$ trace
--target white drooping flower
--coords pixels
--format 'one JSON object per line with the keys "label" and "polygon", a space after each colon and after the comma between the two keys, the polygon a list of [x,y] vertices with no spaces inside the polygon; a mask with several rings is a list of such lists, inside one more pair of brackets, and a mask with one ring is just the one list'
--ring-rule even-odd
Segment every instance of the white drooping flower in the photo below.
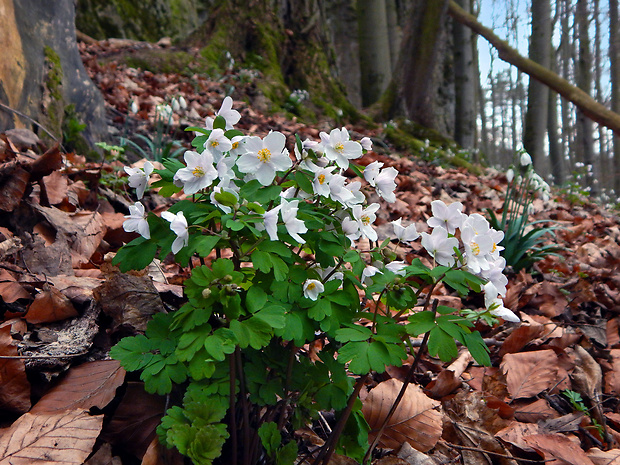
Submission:
{"label": "white drooping flower", "polygon": [[303,244],[306,242],[299,234],[307,232],[308,230],[303,221],[297,218],[299,200],[295,200],[289,201],[282,199],[281,209],[280,212],[287,231],[290,236],[298,242]]}
{"label": "white drooping flower", "polygon": [[130,113],[135,114],[137,114],[139,110],[139,106],[136,100],[132,100],[130,106]]}
{"label": "white drooping flower", "polygon": [[371,285],[373,281],[372,280],[372,276],[376,275],[377,274],[382,274],[381,270],[378,268],[372,265],[367,265],[362,272],[361,282],[366,285]]}
{"label": "white drooping flower", "polygon": [[148,223],[146,219],[145,209],[141,202],[135,202],[134,205],[129,205],[129,215],[124,216],[126,219],[123,224],[123,229],[127,232],[137,232],[146,239],[150,239],[150,232]]}
{"label": "white drooping flower", "polygon": [[390,203],[394,203],[396,201],[395,192],[396,187],[395,179],[399,172],[394,167],[389,167],[380,171],[380,173],[376,176],[375,180],[375,187],[377,194]]}
{"label": "white drooping flower", "polygon": [[511,168],[509,168],[506,173],[506,176],[508,183],[512,182],[512,181],[514,178],[514,170]]}
{"label": "white drooping flower", "polygon": [[394,232],[397,239],[401,242],[409,242],[414,240],[418,238],[419,234],[417,231],[414,222],[405,227],[402,226],[402,218],[398,218],[398,219],[391,222],[394,228]]}
{"label": "white drooping flower", "polygon": [[213,164],[213,156],[210,151],[205,150],[200,154],[194,151],[186,151],[184,157],[186,167],[178,170],[173,179],[175,185],[182,186],[186,194],[193,194],[211,185],[214,180],[218,177],[218,173]]}
{"label": "white drooping flower", "polygon": [[213,129],[204,144],[204,148],[210,151],[213,155],[214,161],[217,162],[221,159],[224,153],[230,151],[232,148],[232,143],[225,135],[224,129]]}
{"label": "white drooping flower", "polygon": [[442,200],[435,200],[431,202],[431,207],[433,216],[427,220],[427,223],[430,227],[435,228],[440,227],[445,229],[448,233],[453,234],[455,233],[456,229],[460,227],[464,219],[464,216],[462,212],[463,206],[460,202],[455,202],[447,206]]}
{"label": "white drooping flower", "polygon": [[179,211],[176,215],[168,211],[162,212],[161,217],[170,222],[170,228],[177,236],[173,242],[171,249],[174,254],[176,254],[184,247],[188,245],[189,241],[189,237],[188,224],[183,212]]}
{"label": "white drooping flower", "polygon": [[377,233],[372,225],[376,218],[375,212],[381,207],[378,203],[374,203],[365,208],[360,205],[355,205],[352,210],[353,216],[358,225],[360,233],[372,241],[377,241]]}
{"label": "white drooping flower", "polygon": [[375,180],[380,171],[381,167],[385,164],[382,162],[374,161],[367,165],[364,170],[363,174],[365,179],[371,186],[375,187]]}
{"label": "white drooping flower", "polygon": [[524,152],[523,152],[520,157],[520,165],[524,167],[528,166],[532,164],[532,160],[530,155],[528,153]]}
{"label": "white drooping flower", "polygon": [[238,123],[241,117],[240,113],[236,110],[232,110],[233,101],[231,97],[227,95],[222,102],[220,109],[216,112],[216,116],[221,116],[225,119],[226,123],[226,130],[232,129],[236,123]]}
{"label": "white drooping flower", "polygon": [[434,259],[438,264],[446,266],[452,266],[455,264],[454,249],[458,247],[458,240],[453,237],[448,237],[448,233],[447,230],[441,227],[435,227],[430,234],[423,232],[421,235],[421,244]]}
{"label": "white drooping flower", "polygon": [[[283,205],[279,205],[267,211],[263,214],[264,228],[273,242],[278,240],[277,230],[278,214]],[[259,227],[258,223],[256,226]],[[261,229],[260,227],[257,229]]]}
{"label": "white drooping flower", "polygon": [[143,168],[136,168],[124,167],[125,172],[129,175],[128,182],[130,187],[135,188],[137,197],[139,200],[143,197],[145,190],[148,185],[150,174],[153,172],[154,168],[153,164],[149,161],[145,161]]}
{"label": "white drooping flower", "polygon": [[248,153],[241,155],[237,161],[237,165],[240,171],[244,173],[252,173],[261,184],[266,186],[272,183],[277,172],[287,170],[292,166],[292,162],[285,148],[286,138],[281,132],[270,132],[264,139],[254,136],[246,138],[245,146]]}
{"label": "white drooping flower", "polygon": [[338,166],[343,169],[347,169],[349,165],[349,160],[360,158],[362,155],[362,147],[360,143],[355,141],[351,141],[347,129],[343,127],[342,129],[333,129],[328,136],[328,134],[324,132],[320,133],[321,140],[324,150],[325,155],[330,161],[335,161]]}
{"label": "white drooping flower", "polygon": [[344,277],[343,272],[338,271],[334,271],[335,267],[328,267],[324,269],[317,264],[316,264],[311,268],[315,270],[320,277],[322,281],[328,280],[326,281],[338,280],[342,281]]}
{"label": "white drooping flower", "polygon": [[498,294],[504,297],[506,296],[508,279],[503,273],[507,261],[501,256],[497,259],[492,259],[488,261],[489,265],[489,269],[480,271],[479,275],[494,285]]}
{"label": "white drooping flower", "polygon": [[361,234],[360,231],[359,225],[357,221],[346,216],[341,223],[343,232],[349,239],[352,243],[359,238]]}
{"label": "white drooping flower", "polygon": [[371,151],[372,149],[372,140],[368,137],[363,137],[360,141],[360,143],[363,149],[367,151]]}
{"label": "white drooping flower", "polygon": [[504,302],[499,296],[498,291],[494,285],[490,282],[489,282],[484,285],[485,299],[485,307],[489,310],[491,314],[510,322],[519,322],[520,320],[516,314],[504,306]]}
{"label": "white drooping flower", "polygon": [[386,265],[386,269],[397,275],[404,276],[407,272],[403,269],[409,265],[406,262],[402,261],[393,261]]}
{"label": "white drooping flower", "polygon": [[315,279],[309,279],[304,282],[303,288],[304,296],[309,299],[316,301],[321,293],[324,291],[324,285],[319,281]]}
{"label": "white drooping flower", "polygon": [[345,185],[347,178],[339,174],[333,174],[329,181],[329,188],[330,190],[329,197],[345,206],[346,206],[351,202],[355,200],[355,197],[352,191],[348,189]]}

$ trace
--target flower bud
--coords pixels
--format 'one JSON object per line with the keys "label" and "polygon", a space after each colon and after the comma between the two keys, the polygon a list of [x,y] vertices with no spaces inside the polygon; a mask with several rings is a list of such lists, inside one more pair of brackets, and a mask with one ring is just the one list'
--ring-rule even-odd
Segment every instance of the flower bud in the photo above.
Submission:
{"label": "flower bud", "polygon": [[210,288],[204,288],[202,292],[202,297],[206,299],[210,297],[212,292]]}
{"label": "flower bud", "polygon": [[230,275],[226,275],[225,277],[224,275],[223,281],[227,283],[231,283],[233,281],[233,277]]}

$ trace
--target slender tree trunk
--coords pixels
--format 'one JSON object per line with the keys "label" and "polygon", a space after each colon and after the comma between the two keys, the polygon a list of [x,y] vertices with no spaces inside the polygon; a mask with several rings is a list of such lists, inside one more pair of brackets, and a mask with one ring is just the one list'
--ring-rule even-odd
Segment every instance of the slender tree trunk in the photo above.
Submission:
{"label": "slender tree trunk", "polygon": [[[473,148],[475,143],[475,81],[477,77],[475,72],[474,65],[472,43],[472,31],[464,25],[455,21],[453,27],[455,102],[455,141],[464,148]],[[470,14],[470,0],[456,0],[466,12]]]}
{"label": "slender tree trunk", "polygon": [[[561,0],[560,4],[562,8],[561,17],[561,40],[559,48],[561,63],[561,76],[567,81],[571,81],[570,72],[570,67],[573,43],[570,36],[570,28],[569,24],[570,16],[570,0]],[[574,162],[574,155],[572,150],[572,137],[573,131],[571,113],[572,108],[566,99],[560,99],[561,109],[561,115],[562,153],[567,157],[569,166],[573,166]]]}
{"label": "slender tree trunk", "polygon": [[[535,168],[541,173],[546,173],[546,162],[544,142],[547,124],[548,102],[548,86],[530,77],[528,91],[528,100],[524,133],[524,148],[532,157]],[[551,41],[551,27],[550,0],[537,0],[532,2],[532,26],[529,49],[529,58],[545,68],[549,68],[549,49]]]}
{"label": "slender tree trunk", "polygon": [[[611,84],[612,88],[611,105],[613,111],[620,112],[620,35],[618,31],[619,12],[618,11],[618,0],[609,0],[610,16],[610,45],[609,50],[611,65]],[[620,133],[614,133],[613,142],[614,176],[614,188],[616,196],[620,198]]]}
{"label": "slender tree trunk", "polygon": [[[577,24],[577,29],[579,41],[579,49],[576,78],[578,87],[586,93],[590,95],[592,82],[592,55],[590,50],[589,27],[589,13],[587,0],[577,0],[575,20]],[[576,148],[578,155],[583,161],[587,165],[591,166],[586,175],[586,183],[594,195],[598,190],[594,180],[595,178],[593,174],[594,166],[594,153],[593,126],[592,122],[579,107],[577,110],[577,141]]]}
{"label": "slender tree trunk", "polygon": [[398,20],[398,8],[396,0],[385,0],[388,38],[389,40],[390,53],[391,71],[393,72],[397,62],[400,49],[401,31]]}
{"label": "slender tree trunk", "polygon": [[[564,181],[564,163],[560,138],[558,131],[558,94],[550,89],[548,99],[548,115],[547,128],[549,152],[550,170],[555,184],[561,185]],[[554,73],[558,70],[556,51],[552,43],[549,43],[549,54],[550,68]],[[553,23],[551,29],[553,30],[557,21],[560,17],[560,2],[556,1],[555,11]]]}
{"label": "slender tree trunk", "polygon": [[392,66],[390,56],[390,45],[385,0],[358,0],[357,7],[359,30],[362,100],[363,106],[368,106],[376,102],[387,87],[392,77]]}

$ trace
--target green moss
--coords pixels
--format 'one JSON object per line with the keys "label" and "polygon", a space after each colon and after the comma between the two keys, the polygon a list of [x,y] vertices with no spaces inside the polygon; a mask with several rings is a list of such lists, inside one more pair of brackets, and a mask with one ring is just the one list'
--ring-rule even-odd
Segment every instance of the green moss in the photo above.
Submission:
{"label": "green moss", "polygon": [[[46,119],[39,122],[60,139],[62,131],[62,126],[65,106],[62,89],[63,83],[63,73],[61,61],[58,53],[49,46],[45,46],[43,51],[45,59],[46,73],[44,80],[44,88],[43,97]],[[39,135],[45,140],[47,135],[43,133]]]}
{"label": "green moss", "polygon": [[62,93],[61,91],[63,76],[61,61],[59,56],[50,46],[44,46],[44,54],[46,61],[48,64],[48,71],[46,81],[46,85],[49,90],[52,97],[56,100],[62,99]]}
{"label": "green moss", "polygon": [[192,63],[199,64],[191,54],[182,51],[166,49],[140,49],[129,55],[124,56],[120,61],[130,67],[134,68],[138,68],[156,73],[166,73],[187,74],[191,73],[190,66]]}

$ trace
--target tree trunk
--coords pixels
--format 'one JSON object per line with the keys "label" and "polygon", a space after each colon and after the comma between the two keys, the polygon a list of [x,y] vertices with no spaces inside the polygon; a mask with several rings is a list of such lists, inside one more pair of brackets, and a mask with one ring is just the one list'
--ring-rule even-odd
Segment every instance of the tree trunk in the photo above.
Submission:
{"label": "tree trunk", "polygon": [[[0,45],[3,53],[0,71],[0,131],[16,127],[32,128],[42,139],[47,137],[42,127],[51,133],[54,139],[61,140],[65,115],[73,113],[72,117],[87,125],[81,139],[72,141],[84,155],[93,147],[94,143],[108,138],[103,97],[85,72],[77,47],[75,32],[75,12],[73,0],[58,0],[54,2],[41,2],[37,0],[0,0],[0,9],[3,13],[0,34]],[[33,126],[32,120],[40,124]],[[20,116],[17,111],[29,117]]]}
{"label": "tree trunk", "polygon": [[396,65],[400,48],[400,44],[402,36],[398,20],[398,6],[396,0],[385,0],[388,36],[389,40],[390,54],[391,71],[393,71]]}
{"label": "tree trunk", "polygon": [[361,78],[362,100],[363,106],[369,106],[378,100],[387,87],[391,79],[392,64],[390,57],[390,44],[385,0],[358,0],[357,8],[359,31]]}
{"label": "tree trunk", "polygon": [[[458,22],[453,22],[454,69],[455,95],[455,118],[454,123],[455,127],[454,136],[456,142],[464,148],[473,148],[475,144],[475,82],[479,79],[474,65],[471,29]],[[470,13],[470,0],[456,0],[466,12]]]}
{"label": "tree trunk", "polygon": [[[532,157],[535,168],[542,174],[546,172],[546,162],[544,142],[547,124],[548,102],[548,86],[534,79],[529,79],[527,111],[525,118],[525,127],[523,140],[524,148]],[[532,26],[529,49],[529,58],[544,68],[549,68],[549,49],[551,42],[551,23],[550,4],[549,0],[537,0],[532,3]]]}
{"label": "tree trunk", "polygon": [[[577,84],[579,88],[587,94],[590,94],[592,81],[592,55],[590,50],[589,29],[590,20],[589,22],[588,0],[577,0],[575,18],[579,41],[579,51],[576,75]],[[577,141],[576,148],[578,157],[587,165],[591,166],[586,175],[586,184],[595,194],[598,189],[594,182],[594,164],[593,129],[592,122],[581,108],[578,108],[576,123]]]}
{"label": "tree trunk", "polygon": [[530,76],[542,82],[579,107],[587,117],[610,128],[614,131],[620,133],[620,114],[613,112],[592,98],[588,94],[551,71],[524,57],[494,34],[493,31],[480,24],[474,17],[463,12],[454,1],[449,1],[449,12],[457,21],[462,22],[470,27],[477,33],[486,39],[496,48],[501,59],[517,67]]}
{"label": "tree trunk", "polygon": [[[620,112],[620,35],[617,28],[619,19],[618,4],[618,0],[609,0],[610,16],[610,45],[609,50],[611,65],[611,84],[612,88],[611,105],[613,111]],[[620,133],[614,133],[613,142],[614,176],[614,188],[616,196],[620,197]]]}

